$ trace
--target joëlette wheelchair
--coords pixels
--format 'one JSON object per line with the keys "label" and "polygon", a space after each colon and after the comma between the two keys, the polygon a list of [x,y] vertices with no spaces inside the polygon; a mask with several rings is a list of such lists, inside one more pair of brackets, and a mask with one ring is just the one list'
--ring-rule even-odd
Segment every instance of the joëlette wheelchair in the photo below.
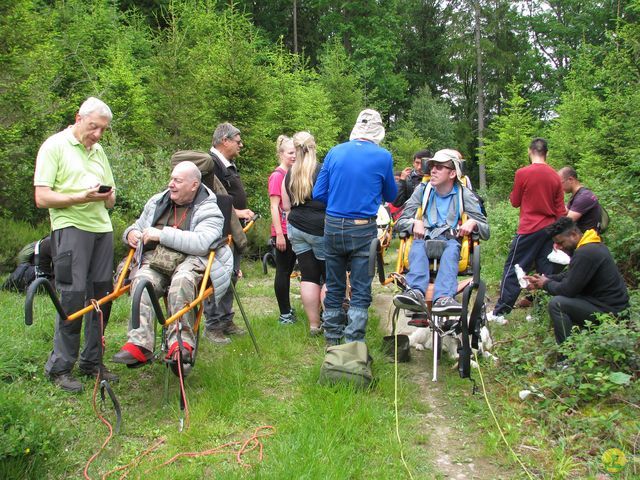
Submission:
{"label": "jo\u00eblette wheelchair", "polygon": [[[152,283],[147,279],[141,279],[132,295],[131,327],[136,330],[140,325],[140,302],[145,291],[148,293],[151,305],[157,320],[162,327],[160,352],[154,352],[153,359],[164,358],[167,368],[165,372],[165,400],[168,395],[169,369],[180,378],[180,409],[183,414],[186,406],[186,396],[183,386],[183,380],[193,369],[197,357],[201,317],[204,310],[203,301],[215,294],[210,275],[215,257],[215,249],[224,244],[232,245],[229,221],[232,206],[230,197],[223,195],[217,195],[218,203],[225,219],[222,240],[211,247],[202,281],[194,299],[178,311],[165,314]],[[68,314],[64,310],[54,287],[48,279],[43,277],[36,279],[30,286],[27,292],[25,302],[25,325],[33,325],[33,303],[40,286],[44,287],[59,315],[69,322],[81,319],[84,314],[91,312],[129,292],[131,288],[130,277],[135,250],[131,248],[116,279],[113,291],[105,297],[95,300],[91,300],[91,304],[74,313]],[[191,357],[186,361],[182,358],[183,345],[180,332],[180,321],[184,314],[195,309],[195,321],[192,327],[195,340]],[[121,422],[121,410],[119,402],[107,380],[100,379],[101,396],[104,401],[106,391],[113,402],[117,417],[116,431],[119,431]],[[255,349],[259,355],[259,350],[256,339],[232,280],[228,287],[232,289]],[[178,348],[169,358],[168,330],[176,321]],[[244,227],[245,232],[251,229],[259,215],[255,215]],[[181,431],[184,424],[184,417],[180,418]],[[164,301],[166,311],[168,304],[165,296]],[[101,350],[101,356],[105,353]]]}
{"label": "jo\u00eblette wheelchair", "polygon": [[[165,372],[164,397],[168,398],[169,369],[180,379],[180,409],[183,414],[186,406],[186,396],[183,386],[183,379],[191,372],[195,365],[199,345],[202,315],[204,311],[204,301],[214,294],[214,288],[211,282],[211,272],[215,258],[215,250],[225,244],[232,245],[232,239],[228,222],[231,210],[230,196],[228,205],[224,195],[217,195],[219,205],[224,214],[225,224],[223,238],[216,244],[211,247],[205,271],[196,297],[190,302],[177,311],[173,312],[169,311],[166,295],[164,297],[164,311],[161,305],[153,285],[149,279],[144,278],[140,280],[132,294],[132,302],[131,325],[133,329],[139,328],[140,322],[140,309],[142,297],[145,291],[148,295],[152,309],[158,322],[162,327],[161,336],[160,351],[156,352],[154,347],[154,358],[162,358],[167,368]],[[182,321],[183,315],[195,309],[195,319],[191,328],[195,341],[192,352],[185,359],[184,354],[185,350],[181,332],[183,328]],[[261,354],[254,333],[234,284],[230,281],[229,286],[232,290],[257,354]],[[169,328],[175,328],[178,348],[172,350],[168,342]],[[242,229],[246,232],[251,229],[259,215],[255,215]],[[184,424],[184,417],[180,417],[180,430]]]}
{"label": "jo\u00eblette wheelchair", "polygon": [[[426,314],[428,325],[432,332],[433,346],[433,374],[432,381],[437,381],[437,368],[441,353],[443,336],[458,337],[458,352],[459,356],[458,369],[461,378],[470,378],[470,370],[472,349],[478,349],[481,329],[486,323],[486,314],[485,303],[486,285],[480,276],[480,247],[478,235],[474,235],[462,237],[458,274],[464,278],[459,279],[456,294],[462,294],[462,310],[459,317],[447,317],[435,315],[431,311],[435,278],[437,274],[440,257],[436,254],[429,258],[430,282],[425,294],[428,310]],[[385,276],[384,257],[387,247],[377,238],[371,242],[369,257],[369,274],[374,277],[377,265],[379,282],[383,285],[394,284],[403,289],[407,288],[403,274],[409,270],[408,259],[413,237],[405,233],[399,233],[400,243],[394,271]],[[392,335],[396,335],[396,325],[401,308],[396,306],[392,316]],[[459,223],[464,223],[468,216],[463,212]],[[428,242],[445,242],[441,240],[426,240],[425,249]],[[431,248],[433,250],[442,252],[444,248]]]}

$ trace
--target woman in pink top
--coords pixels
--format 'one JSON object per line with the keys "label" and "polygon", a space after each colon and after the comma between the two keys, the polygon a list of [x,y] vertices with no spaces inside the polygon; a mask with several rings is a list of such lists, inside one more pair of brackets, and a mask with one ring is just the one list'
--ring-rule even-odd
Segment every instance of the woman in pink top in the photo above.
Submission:
{"label": "woman in pink top", "polygon": [[270,210],[272,219],[271,230],[272,241],[276,248],[275,262],[276,266],[276,272],[274,280],[274,289],[280,312],[279,323],[284,324],[292,324],[297,320],[294,312],[291,307],[289,295],[290,289],[290,277],[296,261],[296,256],[287,237],[286,218],[282,208],[282,195],[281,190],[284,177],[291,166],[295,161],[295,149],[291,138],[280,134],[276,143],[279,160],[280,164],[269,177],[268,188],[270,203]]}

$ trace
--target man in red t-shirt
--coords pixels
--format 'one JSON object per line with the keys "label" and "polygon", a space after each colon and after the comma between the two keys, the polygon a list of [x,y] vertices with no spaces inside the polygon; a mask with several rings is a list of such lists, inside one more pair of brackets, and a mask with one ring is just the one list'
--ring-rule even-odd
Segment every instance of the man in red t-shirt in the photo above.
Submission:
{"label": "man in red t-shirt", "polygon": [[489,319],[501,323],[507,323],[503,316],[510,312],[521,290],[514,267],[517,263],[526,273],[535,265],[537,273],[549,275],[553,273],[553,266],[546,257],[553,249],[553,241],[545,229],[566,213],[563,190],[558,174],[546,162],[548,148],[546,140],[536,137],[531,143],[528,150],[531,165],[516,170],[513,190],[510,195],[511,204],[516,208],[520,208],[520,214],[518,230],[511,244],[510,249],[504,268],[500,291],[500,297],[492,314],[487,315]]}

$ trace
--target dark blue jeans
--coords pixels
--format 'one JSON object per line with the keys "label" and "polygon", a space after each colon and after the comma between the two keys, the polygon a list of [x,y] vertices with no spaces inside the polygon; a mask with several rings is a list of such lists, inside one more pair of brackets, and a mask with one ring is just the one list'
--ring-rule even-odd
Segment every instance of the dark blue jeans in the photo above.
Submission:
{"label": "dark blue jeans", "polygon": [[[368,317],[368,308],[371,302],[371,285],[373,277],[369,276],[368,267],[369,248],[372,240],[376,238],[377,230],[375,219],[363,224],[356,220],[331,217],[327,215],[325,221],[325,231],[324,240],[325,244],[326,278],[327,291],[323,316],[325,336],[328,341],[336,341],[344,337],[346,342],[359,341],[364,341],[365,334]],[[346,315],[342,308],[342,304],[346,294],[346,272],[350,269],[351,296],[350,307]]]}
{"label": "dark blue jeans", "polygon": [[[439,266],[434,284],[433,301],[443,297],[455,297],[458,285],[457,280],[458,268],[460,255],[461,245],[457,240],[444,238],[446,237],[442,236],[437,239],[448,242],[439,262]],[[409,255],[409,271],[406,276],[406,280],[409,287],[420,291],[425,295],[429,284],[430,275],[429,268],[429,259],[427,256],[424,239],[413,239]]]}

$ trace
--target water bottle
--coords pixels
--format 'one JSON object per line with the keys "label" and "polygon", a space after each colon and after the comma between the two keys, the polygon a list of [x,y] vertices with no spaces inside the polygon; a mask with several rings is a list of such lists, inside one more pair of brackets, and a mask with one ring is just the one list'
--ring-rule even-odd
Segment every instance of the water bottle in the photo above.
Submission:
{"label": "water bottle", "polygon": [[521,267],[517,263],[514,267],[514,268],[520,287],[524,289],[528,286],[528,281],[524,278],[525,274],[525,273]]}

